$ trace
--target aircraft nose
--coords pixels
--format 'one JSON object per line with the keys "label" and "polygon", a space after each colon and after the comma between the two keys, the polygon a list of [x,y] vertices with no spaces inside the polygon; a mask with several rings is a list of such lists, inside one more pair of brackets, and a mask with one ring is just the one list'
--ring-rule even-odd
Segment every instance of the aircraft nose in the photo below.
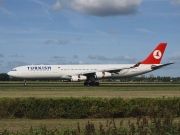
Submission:
{"label": "aircraft nose", "polygon": [[12,71],[10,71],[7,73],[10,77],[12,75]]}

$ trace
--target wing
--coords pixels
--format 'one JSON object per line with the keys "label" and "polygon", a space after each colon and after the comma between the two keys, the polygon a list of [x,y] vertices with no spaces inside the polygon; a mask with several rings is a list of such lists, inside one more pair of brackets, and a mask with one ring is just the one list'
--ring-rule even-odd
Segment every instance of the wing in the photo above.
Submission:
{"label": "wing", "polygon": [[91,71],[81,72],[73,74],[68,74],[61,77],[64,79],[71,79],[71,77],[77,75],[92,76],[96,74],[98,72],[105,72],[117,74],[122,70],[127,69],[133,68],[131,67],[125,67],[123,68],[113,68],[107,69],[97,70]]}
{"label": "wing", "polygon": [[99,72],[106,72],[118,74],[118,72],[120,72],[122,70],[126,69],[130,69],[132,67],[126,67],[124,68],[114,68],[101,70],[97,71]]}

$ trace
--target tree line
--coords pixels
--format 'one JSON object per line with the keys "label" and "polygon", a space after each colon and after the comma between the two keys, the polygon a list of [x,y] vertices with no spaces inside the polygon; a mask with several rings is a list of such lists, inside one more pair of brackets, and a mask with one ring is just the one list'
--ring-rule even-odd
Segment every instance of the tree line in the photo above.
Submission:
{"label": "tree line", "polygon": [[[164,76],[158,76],[156,77],[133,77],[125,78],[118,80],[121,82],[180,82],[180,77],[176,77]],[[118,81],[117,79],[116,81]]]}
{"label": "tree line", "polygon": [[[149,77],[145,77],[140,76],[136,77],[132,77],[119,79],[106,79],[102,81],[106,81],[110,82],[112,81],[115,82],[113,81],[124,82],[180,82],[180,77],[175,77],[165,76]],[[0,73],[0,81],[23,81],[23,79],[18,79],[9,77],[6,73]],[[46,78],[45,81],[48,81]]]}

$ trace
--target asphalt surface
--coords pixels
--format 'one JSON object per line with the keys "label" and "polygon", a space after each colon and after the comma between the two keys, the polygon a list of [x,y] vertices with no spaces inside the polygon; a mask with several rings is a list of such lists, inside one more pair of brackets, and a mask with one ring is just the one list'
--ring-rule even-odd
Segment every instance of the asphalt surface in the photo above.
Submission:
{"label": "asphalt surface", "polygon": [[53,84],[52,82],[52,84],[50,83],[34,84],[30,83],[29,85],[27,82],[27,86],[23,86],[25,85],[23,83],[13,84],[2,84],[1,82],[0,87],[0,88],[7,87],[15,87],[13,88],[20,87],[34,87],[32,88],[39,87],[179,87],[180,89],[180,84],[125,84],[111,83],[113,84],[109,83],[103,83],[101,84],[100,82],[100,86],[84,86],[84,84],[83,83],[79,83],[75,84],[76,83],[69,84],[71,83],[66,84],[68,83],[63,84],[63,83],[58,84],[58,83]]}

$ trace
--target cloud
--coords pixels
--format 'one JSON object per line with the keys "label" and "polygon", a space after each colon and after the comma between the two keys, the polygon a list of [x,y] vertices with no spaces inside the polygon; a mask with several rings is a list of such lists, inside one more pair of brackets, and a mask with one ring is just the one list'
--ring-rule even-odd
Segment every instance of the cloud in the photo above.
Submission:
{"label": "cloud", "polygon": [[153,32],[147,29],[140,28],[136,28],[135,30],[140,32],[147,33],[153,33]]}
{"label": "cloud", "polygon": [[76,59],[78,58],[78,55],[73,55],[73,58]]}
{"label": "cloud", "polygon": [[83,64],[83,61],[79,61],[73,62],[70,61],[65,64],[75,65],[73,64],[79,64],[77,65]]}
{"label": "cloud", "polygon": [[79,41],[83,39],[83,38],[84,37],[80,36],[75,39],[75,40]]}
{"label": "cloud", "polygon": [[107,16],[124,15],[128,15],[135,14],[137,12],[137,8],[141,3],[142,0],[74,0],[70,2],[70,8],[81,13],[84,13],[89,15],[100,16]]}
{"label": "cloud", "polygon": [[4,55],[2,54],[0,54],[0,57],[4,57]]}
{"label": "cloud", "polygon": [[167,59],[171,60],[170,61],[180,64],[180,52],[176,52],[178,53],[175,53]]}
{"label": "cloud", "polygon": [[53,56],[52,56],[50,61],[49,59],[49,62],[58,63],[56,62],[60,63],[58,62],[62,63],[65,63],[66,61],[66,57],[62,56]]}
{"label": "cloud", "polygon": [[71,40],[65,39],[60,39],[58,42],[58,44],[63,45],[67,44],[71,42]]}
{"label": "cloud", "polygon": [[7,63],[7,67],[13,68],[16,67],[20,66],[29,65],[28,63],[20,61],[10,61]]}
{"label": "cloud", "polygon": [[21,56],[17,54],[13,55],[10,55],[10,57],[17,57],[15,58],[19,57],[23,57],[25,56]]}
{"label": "cloud", "polygon": [[65,57],[61,56],[54,56],[51,58],[56,59],[65,59]]}
{"label": "cloud", "polygon": [[[7,8],[0,7],[0,13],[1,13],[10,17],[14,19],[15,19],[15,15],[11,12],[6,9]],[[0,3],[1,5],[1,1]]]}
{"label": "cloud", "polygon": [[57,40],[55,40],[48,39],[43,42],[46,44],[52,44],[65,45],[70,43],[72,41],[69,39],[62,39],[55,41]]}
{"label": "cloud", "polygon": [[77,65],[85,64],[83,61],[79,60],[80,61],[72,62],[73,61],[65,62],[60,62],[56,63],[59,64],[70,65],[68,64],[72,65],[77,64],[75,65],[79,64]]}
{"label": "cloud", "polygon": [[104,56],[96,55],[89,55],[88,58],[91,59],[95,60],[96,58],[96,60],[105,61],[121,61],[134,62],[132,63],[136,62],[136,59],[132,57],[128,56],[122,56],[110,58]]}
{"label": "cloud", "polygon": [[117,30],[111,29],[107,32],[112,35],[116,35],[120,34],[120,30]]}
{"label": "cloud", "polygon": [[171,0],[171,4],[175,6],[180,6],[180,0]]}
{"label": "cloud", "polygon": [[60,1],[56,1],[56,3],[52,5],[51,9],[52,8],[54,10],[61,10],[61,6]]}
{"label": "cloud", "polygon": [[54,21],[53,20],[50,14],[49,9],[49,5],[48,5],[44,2],[40,0],[30,0],[33,2],[41,6],[43,10],[46,14],[50,21]]}
{"label": "cloud", "polygon": [[4,61],[2,60],[0,60],[0,67]]}
{"label": "cloud", "polygon": [[46,42],[43,43],[48,44],[54,44],[55,41],[53,40],[48,40],[50,39],[44,41]]}

